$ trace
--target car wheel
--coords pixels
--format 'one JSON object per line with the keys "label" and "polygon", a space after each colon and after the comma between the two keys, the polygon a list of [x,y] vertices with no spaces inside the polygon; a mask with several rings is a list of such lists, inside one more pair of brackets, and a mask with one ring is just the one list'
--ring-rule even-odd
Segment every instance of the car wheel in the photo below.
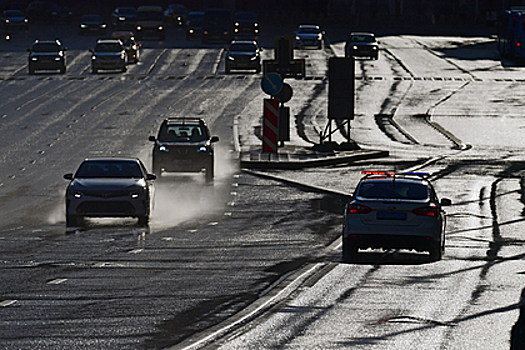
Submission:
{"label": "car wheel", "polygon": [[96,67],[92,67],[92,72],[93,74],[97,74],[98,73],[98,69]]}
{"label": "car wheel", "polygon": [[66,214],[66,226],[68,227],[75,226],[79,226],[81,222],[81,216],[77,215],[70,214]]}
{"label": "car wheel", "polygon": [[138,219],[138,225],[143,226],[147,226],[149,222],[149,216],[147,215],[143,215],[145,216],[139,216]]}
{"label": "car wheel", "polygon": [[442,248],[440,243],[433,245],[433,247],[429,250],[429,254],[431,261],[438,261],[442,259]]}
{"label": "car wheel", "polygon": [[343,261],[348,262],[353,262],[356,260],[358,252],[358,248],[351,240],[347,239],[345,239],[343,234],[343,236],[342,241],[343,239],[342,249]]}
{"label": "car wheel", "polygon": [[60,74],[65,74],[66,72],[66,67],[65,66],[60,69]]}
{"label": "car wheel", "polygon": [[205,179],[208,183],[213,181],[214,177],[214,166],[212,161],[211,163],[207,168],[206,166],[205,173]]}
{"label": "car wheel", "polygon": [[29,73],[30,75],[34,75],[35,73],[35,69],[33,67],[29,66]]}
{"label": "car wheel", "polygon": [[256,68],[256,73],[260,73],[262,69],[260,65]]}

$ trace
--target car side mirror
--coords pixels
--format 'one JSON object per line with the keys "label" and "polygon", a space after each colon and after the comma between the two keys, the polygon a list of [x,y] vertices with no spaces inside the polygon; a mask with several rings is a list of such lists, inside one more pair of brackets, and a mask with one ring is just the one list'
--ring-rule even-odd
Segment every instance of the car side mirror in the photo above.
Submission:
{"label": "car side mirror", "polygon": [[217,142],[219,141],[219,137],[217,136],[212,136],[210,140],[211,143]]}
{"label": "car side mirror", "polygon": [[440,202],[441,206],[450,206],[452,203],[452,201],[448,198],[442,198]]}
{"label": "car side mirror", "polygon": [[68,173],[63,176],[63,178],[67,180],[73,180],[73,175],[72,173]]}
{"label": "car side mirror", "polygon": [[149,136],[149,139],[148,140],[152,142],[155,142],[156,141],[156,137],[154,136]]}
{"label": "car side mirror", "polygon": [[154,180],[158,177],[154,174],[147,174],[146,176],[146,180],[151,181],[149,180]]}

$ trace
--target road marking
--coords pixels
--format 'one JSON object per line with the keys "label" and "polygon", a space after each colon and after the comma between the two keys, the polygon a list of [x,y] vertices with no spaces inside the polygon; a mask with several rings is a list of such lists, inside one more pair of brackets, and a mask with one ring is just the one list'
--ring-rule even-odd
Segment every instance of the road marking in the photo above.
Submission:
{"label": "road marking", "polygon": [[65,279],[57,279],[49,281],[47,284],[52,285],[56,285],[61,284],[67,281],[69,279],[63,278]]}
{"label": "road marking", "polygon": [[6,307],[12,305],[18,301],[16,300],[5,300],[1,302],[0,303],[0,307]]}
{"label": "road marking", "polygon": [[144,249],[140,248],[139,249],[135,249],[128,252],[130,254],[136,254],[140,253],[144,251]]}

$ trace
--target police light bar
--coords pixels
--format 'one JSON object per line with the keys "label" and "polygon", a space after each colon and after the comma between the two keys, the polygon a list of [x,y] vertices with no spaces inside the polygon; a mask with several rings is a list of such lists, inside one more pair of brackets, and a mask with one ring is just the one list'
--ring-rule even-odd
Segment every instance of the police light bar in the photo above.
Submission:
{"label": "police light bar", "polygon": [[394,172],[380,171],[362,171],[361,173],[364,175],[385,175],[392,176],[396,174]]}
{"label": "police light bar", "polygon": [[412,175],[417,176],[426,177],[430,176],[430,173],[424,172],[405,172],[401,174],[406,175]]}

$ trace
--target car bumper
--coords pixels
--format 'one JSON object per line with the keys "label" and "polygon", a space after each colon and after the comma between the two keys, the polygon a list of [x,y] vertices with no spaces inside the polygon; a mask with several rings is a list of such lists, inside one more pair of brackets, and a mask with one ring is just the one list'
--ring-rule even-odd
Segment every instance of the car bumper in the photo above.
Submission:
{"label": "car bumper", "polygon": [[199,172],[211,165],[213,161],[213,154],[206,152],[195,152],[191,157],[180,157],[174,156],[168,153],[160,152],[155,152],[153,156],[153,165],[154,169],[161,169],[166,172]]}
{"label": "car bumper", "polygon": [[108,61],[97,60],[97,61],[92,63],[94,69],[104,69],[108,70],[119,69],[123,69],[127,66],[125,61]]}
{"label": "car bumper", "polygon": [[57,70],[62,69],[65,67],[65,63],[62,61],[56,61],[51,62],[32,62],[29,64],[32,69],[37,70]]}
{"label": "car bumper", "polygon": [[67,215],[76,215],[90,217],[137,217],[147,215],[150,213],[150,204],[148,199],[144,197],[142,198],[132,199],[128,196],[119,197],[105,198],[90,196],[86,196],[81,199],[67,197],[66,202]]}

